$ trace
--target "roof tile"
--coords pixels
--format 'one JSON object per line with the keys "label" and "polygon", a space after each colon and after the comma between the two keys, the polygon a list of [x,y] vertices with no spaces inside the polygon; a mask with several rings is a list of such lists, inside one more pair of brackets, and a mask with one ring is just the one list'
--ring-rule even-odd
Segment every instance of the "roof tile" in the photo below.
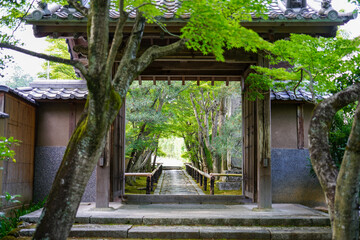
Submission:
{"label": "roof tile", "polygon": [[[357,17],[357,13],[353,12],[343,13],[338,13],[330,7],[324,10],[321,6],[321,2],[317,0],[308,0],[306,8],[286,8],[285,0],[272,0],[271,4],[267,4],[268,12],[267,14],[270,20],[277,20],[275,19],[284,20],[303,20],[310,21],[319,19],[320,14],[322,19],[336,21],[340,20],[346,22]],[[59,5],[54,12],[47,9],[37,9],[25,18],[28,20],[35,20],[37,21],[42,19],[46,20],[53,19],[62,19],[66,20],[79,19],[85,19],[83,15],[75,10],[75,9],[63,7]],[[170,19],[178,17],[174,14],[180,6],[180,0],[156,0],[157,5],[163,8],[167,8],[167,12],[162,16],[166,19]],[[119,12],[113,9],[109,10],[109,16],[111,20],[117,20],[120,16]],[[129,13],[129,18],[135,18],[137,12],[133,11]],[[190,14],[184,14],[179,17],[186,19],[190,17]],[[260,19],[255,14],[251,14],[253,19]]]}

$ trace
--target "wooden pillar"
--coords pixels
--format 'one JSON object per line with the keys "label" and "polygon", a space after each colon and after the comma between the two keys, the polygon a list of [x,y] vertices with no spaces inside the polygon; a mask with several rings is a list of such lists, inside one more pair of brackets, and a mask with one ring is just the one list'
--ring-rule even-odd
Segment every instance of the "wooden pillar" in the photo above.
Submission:
{"label": "wooden pillar", "polygon": [[214,190],[215,186],[214,187],[215,183],[215,177],[213,176],[211,176],[210,181],[210,195],[214,195],[215,194]]}
{"label": "wooden pillar", "polygon": [[265,208],[272,208],[272,193],[271,170],[271,138],[270,129],[271,125],[270,118],[270,91],[264,94],[264,99],[261,100],[259,99],[256,100],[257,118],[257,140],[256,138],[257,146],[257,172],[258,204],[258,208],[262,209]]}
{"label": "wooden pillar", "polygon": [[111,173],[111,177],[110,175],[111,183],[111,200],[116,202],[122,201],[125,194],[125,102],[120,110],[118,115],[115,120],[112,129],[112,150]]}
{"label": "wooden pillar", "polygon": [[120,110],[119,117],[120,140],[120,147],[119,151],[120,155],[120,185],[119,189],[120,193],[120,197],[122,200],[125,194],[125,172],[126,168],[125,163],[125,140],[126,120],[125,122],[126,116],[126,110],[125,112],[126,106],[126,100],[125,98],[123,105]]}
{"label": "wooden pillar", "polygon": [[304,149],[304,119],[303,108],[303,104],[299,104],[298,106],[297,104],[297,145],[298,149]]}
{"label": "wooden pillar", "polygon": [[[255,119],[255,133],[254,137],[255,149],[254,154],[255,152],[256,172],[257,200],[259,209],[270,208],[272,207],[272,190],[271,167],[271,113],[270,90],[262,92],[264,99],[257,99],[255,103],[254,111]],[[267,58],[260,54],[258,56],[258,61],[257,65],[265,67],[269,67],[269,62]]]}
{"label": "wooden pillar", "polygon": [[[6,173],[5,173],[7,170],[7,161],[0,161],[0,195],[3,195],[6,190]],[[7,137],[7,127],[8,123],[7,118],[9,117],[4,115],[3,117],[0,117],[0,136]],[[2,199],[0,199],[0,205],[4,204],[6,202]],[[0,97],[0,106],[1,104],[1,95]],[[0,108],[1,109],[1,105]]]}
{"label": "wooden pillar", "polygon": [[109,207],[110,197],[110,146],[109,142],[110,138],[109,139],[110,134],[108,132],[106,139],[106,143],[104,151],[98,162],[97,168],[96,171],[96,208],[107,208]]}

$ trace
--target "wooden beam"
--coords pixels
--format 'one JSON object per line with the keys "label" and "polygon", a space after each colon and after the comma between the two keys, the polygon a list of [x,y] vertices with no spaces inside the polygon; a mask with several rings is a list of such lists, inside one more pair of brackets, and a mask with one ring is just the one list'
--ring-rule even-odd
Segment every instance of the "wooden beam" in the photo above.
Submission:
{"label": "wooden beam", "polygon": [[240,68],[241,69],[231,69],[227,70],[223,69],[217,70],[219,69],[183,69],[185,70],[177,69],[172,69],[166,70],[158,69],[148,68],[142,72],[142,74],[147,75],[167,76],[170,75],[191,75],[189,76],[197,75],[201,76],[210,75],[214,76],[235,75],[242,75],[244,71]]}
{"label": "wooden beam", "polygon": [[174,81],[180,81],[185,84],[186,81],[199,81],[197,80],[204,81],[212,81],[216,82],[217,81],[224,82],[228,81],[229,82],[241,82],[243,78],[242,77],[241,75],[216,75],[218,76],[210,75],[141,75],[134,79],[139,80],[141,76],[141,81],[169,81],[167,80]]}

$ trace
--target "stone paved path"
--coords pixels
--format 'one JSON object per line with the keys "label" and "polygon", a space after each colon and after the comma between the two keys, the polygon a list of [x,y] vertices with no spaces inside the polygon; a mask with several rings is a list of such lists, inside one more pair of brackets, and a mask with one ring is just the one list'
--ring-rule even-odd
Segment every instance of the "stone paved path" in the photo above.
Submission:
{"label": "stone paved path", "polygon": [[187,173],[183,170],[164,170],[160,179],[159,178],[159,183],[156,190],[154,194],[167,195],[204,195],[203,191],[202,191]]}

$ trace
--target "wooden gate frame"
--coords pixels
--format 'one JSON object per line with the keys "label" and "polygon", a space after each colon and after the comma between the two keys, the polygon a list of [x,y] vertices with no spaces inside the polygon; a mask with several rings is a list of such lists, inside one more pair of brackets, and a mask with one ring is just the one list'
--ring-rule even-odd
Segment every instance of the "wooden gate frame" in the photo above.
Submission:
{"label": "wooden gate frame", "polygon": [[[263,92],[263,99],[258,98],[254,101],[250,101],[248,98],[249,93],[248,88],[243,80],[242,89],[242,109],[243,143],[243,194],[258,203],[258,209],[272,208],[272,193],[271,170],[271,113],[270,90]],[[258,63],[259,66],[268,66],[269,64],[266,58],[265,58],[259,54]],[[251,71],[251,69],[245,73],[245,79]]]}
{"label": "wooden gate frame", "polygon": [[[242,93],[243,145],[243,194],[258,203],[258,209],[272,208],[271,157],[271,117],[270,90],[263,93],[264,98],[253,101],[248,101],[248,90],[243,80],[242,85]],[[125,170],[125,103],[124,103],[108,135],[108,139],[103,156],[97,167],[97,175],[96,208],[109,208],[109,201],[122,201],[125,194],[125,180],[124,176]],[[264,57],[259,56],[258,65],[265,66],[269,63]],[[249,71],[247,71],[246,77]]]}

